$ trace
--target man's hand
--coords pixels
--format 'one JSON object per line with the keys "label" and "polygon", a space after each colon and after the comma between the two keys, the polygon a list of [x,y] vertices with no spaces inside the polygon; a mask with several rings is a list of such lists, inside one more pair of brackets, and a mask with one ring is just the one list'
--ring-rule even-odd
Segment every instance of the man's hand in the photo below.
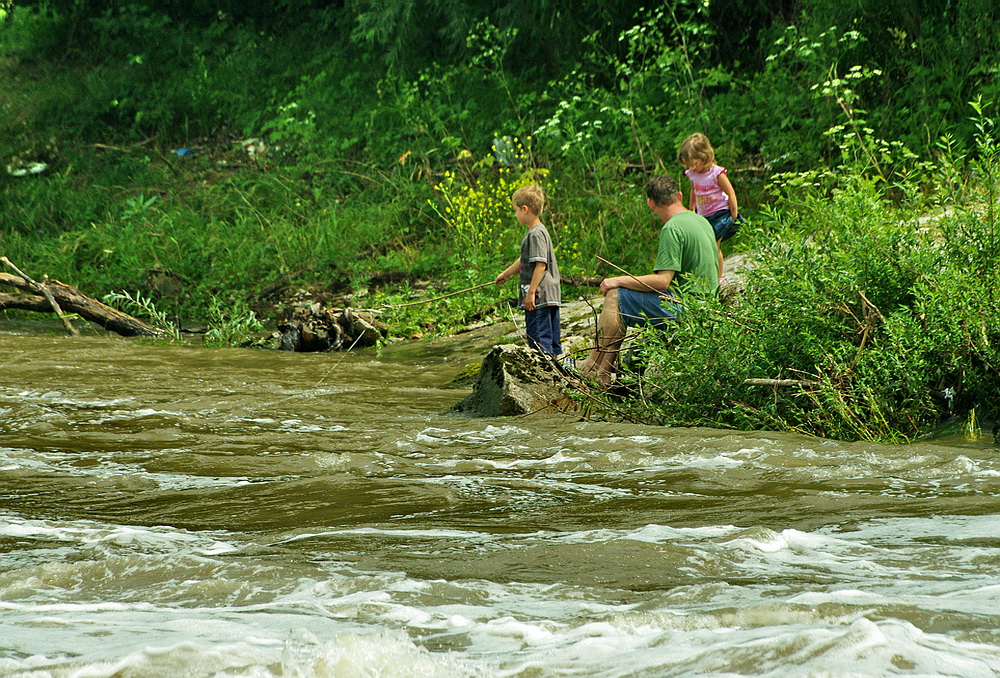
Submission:
{"label": "man's hand", "polygon": [[610,290],[620,288],[620,277],[615,277],[613,278],[605,278],[601,283],[599,289],[602,296],[607,294]]}

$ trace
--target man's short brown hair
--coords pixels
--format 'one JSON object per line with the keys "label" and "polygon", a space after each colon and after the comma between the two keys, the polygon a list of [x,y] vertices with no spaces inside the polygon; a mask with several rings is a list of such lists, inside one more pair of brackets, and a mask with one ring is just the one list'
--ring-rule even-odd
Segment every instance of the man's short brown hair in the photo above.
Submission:
{"label": "man's short brown hair", "polygon": [[669,205],[677,201],[679,189],[676,180],[672,177],[664,175],[651,177],[647,185],[646,192],[648,198],[652,200],[655,205],[662,206]]}
{"label": "man's short brown hair", "polygon": [[512,196],[512,201],[515,206],[527,206],[532,213],[537,216],[541,214],[544,207],[545,197],[544,192],[540,185],[536,184],[531,184],[517,189]]}

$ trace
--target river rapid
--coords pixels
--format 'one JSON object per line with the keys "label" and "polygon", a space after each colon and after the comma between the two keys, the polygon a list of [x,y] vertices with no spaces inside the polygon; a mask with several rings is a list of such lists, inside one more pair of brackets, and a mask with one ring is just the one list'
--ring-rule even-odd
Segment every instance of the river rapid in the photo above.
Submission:
{"label": "river rapid", "polygon": [[938,440],[900,446],[837,442],[793,435],[589,422],[563,415],[481,420],[445,412],[468,392],[442,386],[485,350],[459,340],[348,353],[307,354],[157,345],[114,337],[69,338],[0,322],[0,676],[445,676],[962,676],[1000,676],[1000,461],[993,441]]}

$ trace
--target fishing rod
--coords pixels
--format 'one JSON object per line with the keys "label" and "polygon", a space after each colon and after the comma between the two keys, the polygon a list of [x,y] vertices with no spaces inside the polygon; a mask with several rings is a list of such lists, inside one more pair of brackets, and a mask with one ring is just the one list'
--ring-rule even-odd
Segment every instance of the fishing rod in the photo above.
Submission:
{"label": "fishing rod", "polygon": [[391,304],[382,305],[384,309],[394,309],[427,303],[438,301],[443,299],[461,294],[495,284],[494,282],[487,282],[436,297],[402,304],[389,305]]}
{"label": "fishing rod", "polygon": [[611,266],[617,270],[623,273],[648,289],[662,297],[667,298],[671,298],[674,296],[665,291],[658,290],[640,280],[635,276],[624,269],[596,254],[596,258],[600,261]]}
{"label": "fishing rod", "polygon": [[[453,292],[436,297],[400,304],[386,304],[381,307],[384,309],[395,309],[434,302],[495,284],[495,282],[486,282]],[[599,256],[595,257],[600,261],[611,266],[634,280],[648,289],[664,297],[670,297],[671,295],[665,292],[658,290],[643,282],[624,269],[609,261]]]}

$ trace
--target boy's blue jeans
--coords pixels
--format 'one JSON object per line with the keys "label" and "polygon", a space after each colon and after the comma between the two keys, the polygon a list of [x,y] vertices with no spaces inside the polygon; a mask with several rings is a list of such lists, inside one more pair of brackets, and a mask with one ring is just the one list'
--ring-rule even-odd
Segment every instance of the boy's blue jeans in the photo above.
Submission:
{"label": "boy's blue jeans", "polygon": [[537,308],[533,311],[525,311],[525,323],[528,342],[531,347],[554,356],[562,355],[562,349],[560,335],[560,314],[558,305]]}

